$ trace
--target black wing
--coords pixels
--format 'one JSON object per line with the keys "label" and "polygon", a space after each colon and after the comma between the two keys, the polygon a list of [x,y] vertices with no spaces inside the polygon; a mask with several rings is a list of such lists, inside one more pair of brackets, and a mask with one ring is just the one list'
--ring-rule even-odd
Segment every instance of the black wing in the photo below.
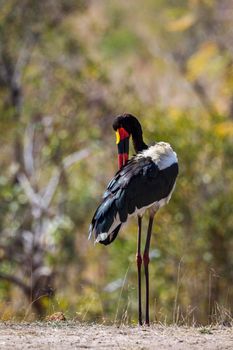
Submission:
{"label": "black wing", "polygon": [[[152,205],[155,202],[167,197],[173,188],[178,172],[178,166],[176,162],[168,168],[163,170],[159,170],[158,166],[152,161],[150,157],[139,157],[135,156],[119,171],[115,175],[108,185],[107,189],[103,197],[103,201],[97,209],[92,221],[90,228],[90,235],[93,231],[97,240],[104,244],[110,244],[116,237],[120,229],[122,223],[126,222],[128,215],[135,213],[139,209],[143,207]],[[101,233],[105,233],[106,238],[98,240],[98,238]]]}

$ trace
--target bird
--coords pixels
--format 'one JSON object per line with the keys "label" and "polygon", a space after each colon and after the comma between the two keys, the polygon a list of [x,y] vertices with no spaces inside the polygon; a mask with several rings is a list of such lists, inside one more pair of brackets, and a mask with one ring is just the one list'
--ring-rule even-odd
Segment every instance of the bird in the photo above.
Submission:
{"label": "bird", "polygon": [[[163,206],[168,203],[174,190],[179,170],[177,154],[168,142],[155,142],[149,146],[143,141],[143,133],[141,125],[138,119],[133,114],[125,113],[115,117],[112,124],[113,128],[116,133],[116,140],[118,152],[118,170],[109,183],[103,197],[102,201],[95,212],[89,228],[89,240],[93,234],[96,242],[107,246],[114,241],[122,227],[128,220],[133,215],[137,217],[138,224],[136,257],[138,277],[138,323],[142,326],[141,277],[141,267],[143,262],[144,267],[146,288],[146,297],[145,324],[150,326],[149,313],[149,250],[154,217],[158,210]],[[142,257],[141,250],[141,242],[142,220],[145,211],[149,211],[149,220],[144,251]],[[129,140],[131,136],[136,154],[129,159]]]}

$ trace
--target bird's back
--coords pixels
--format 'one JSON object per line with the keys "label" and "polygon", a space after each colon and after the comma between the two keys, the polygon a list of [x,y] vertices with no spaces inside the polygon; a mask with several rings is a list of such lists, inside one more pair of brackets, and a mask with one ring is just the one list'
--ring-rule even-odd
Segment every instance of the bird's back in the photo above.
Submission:
{"label": "bird's back", "polygon": [[177,156],[168,143],[160,142],[150,147],[146,150],[136,155],[119,171],[116,174],[110,182],[103,197],[103,201],[97,209],[95,213],[89,230],[90,234],[94,233],[97,242],[107,245],[114,241],[123,223],[127,221],[128,217],[134,214],[142,215],[146,209],[154,205],[160,207],[167,203],[171,196],[178,173],[178,165]]}

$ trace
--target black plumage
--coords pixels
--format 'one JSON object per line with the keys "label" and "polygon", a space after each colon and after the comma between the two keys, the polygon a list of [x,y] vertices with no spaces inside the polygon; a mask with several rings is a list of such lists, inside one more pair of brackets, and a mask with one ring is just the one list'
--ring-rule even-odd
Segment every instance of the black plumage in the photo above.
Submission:
{"label": "black plumage", "polygon": [[[162,199],[167,198],[173,187],[178,173],[178,165],[176,162],[167,168],[160,170],[159,168],[150,157],[139,157],[135,156],[120,170],[116,174],[112,180],[111,180],[103,197],[103,201],[97,209],[95,213],[92,221],[90,230],[95,232],[95,238],[98,239],[98,234],[105,232],[109,234],[107,238],[99,241],[102,244],[107,245],[113,242],[117,235],[121,227],[121,225],[127,221],[128,215],[135,213],[139,209],[149,206]],[[119,219],[119,223],[115,229],[110,233],[109,230],[117,216],[118,213]]]}

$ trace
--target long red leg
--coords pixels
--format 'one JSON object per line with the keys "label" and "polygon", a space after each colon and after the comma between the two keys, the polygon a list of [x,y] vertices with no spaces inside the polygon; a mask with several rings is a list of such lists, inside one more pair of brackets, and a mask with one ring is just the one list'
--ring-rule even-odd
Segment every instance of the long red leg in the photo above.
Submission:
{"label": "long red leg", "polygon": [[138,233],[137,250],[136,259],[137,263],[138,277],[138,321],[139,325],[142,325],[142,316],[141,297],[141,267],[142,263],[141,250],[141,229],[142,219],[139,215],[138,218]]}
{"label": "long red leg", "polygon": [[146,241],[143,257],[144,268],[145,272],[146,286],[146,309],[145,322],[149,327],[149,267],[148,269],[149,261],[149,252],[151,235],[153,222],[154,216],[154,212],[152,216],[152,214],[150,215],[148,227]]}

